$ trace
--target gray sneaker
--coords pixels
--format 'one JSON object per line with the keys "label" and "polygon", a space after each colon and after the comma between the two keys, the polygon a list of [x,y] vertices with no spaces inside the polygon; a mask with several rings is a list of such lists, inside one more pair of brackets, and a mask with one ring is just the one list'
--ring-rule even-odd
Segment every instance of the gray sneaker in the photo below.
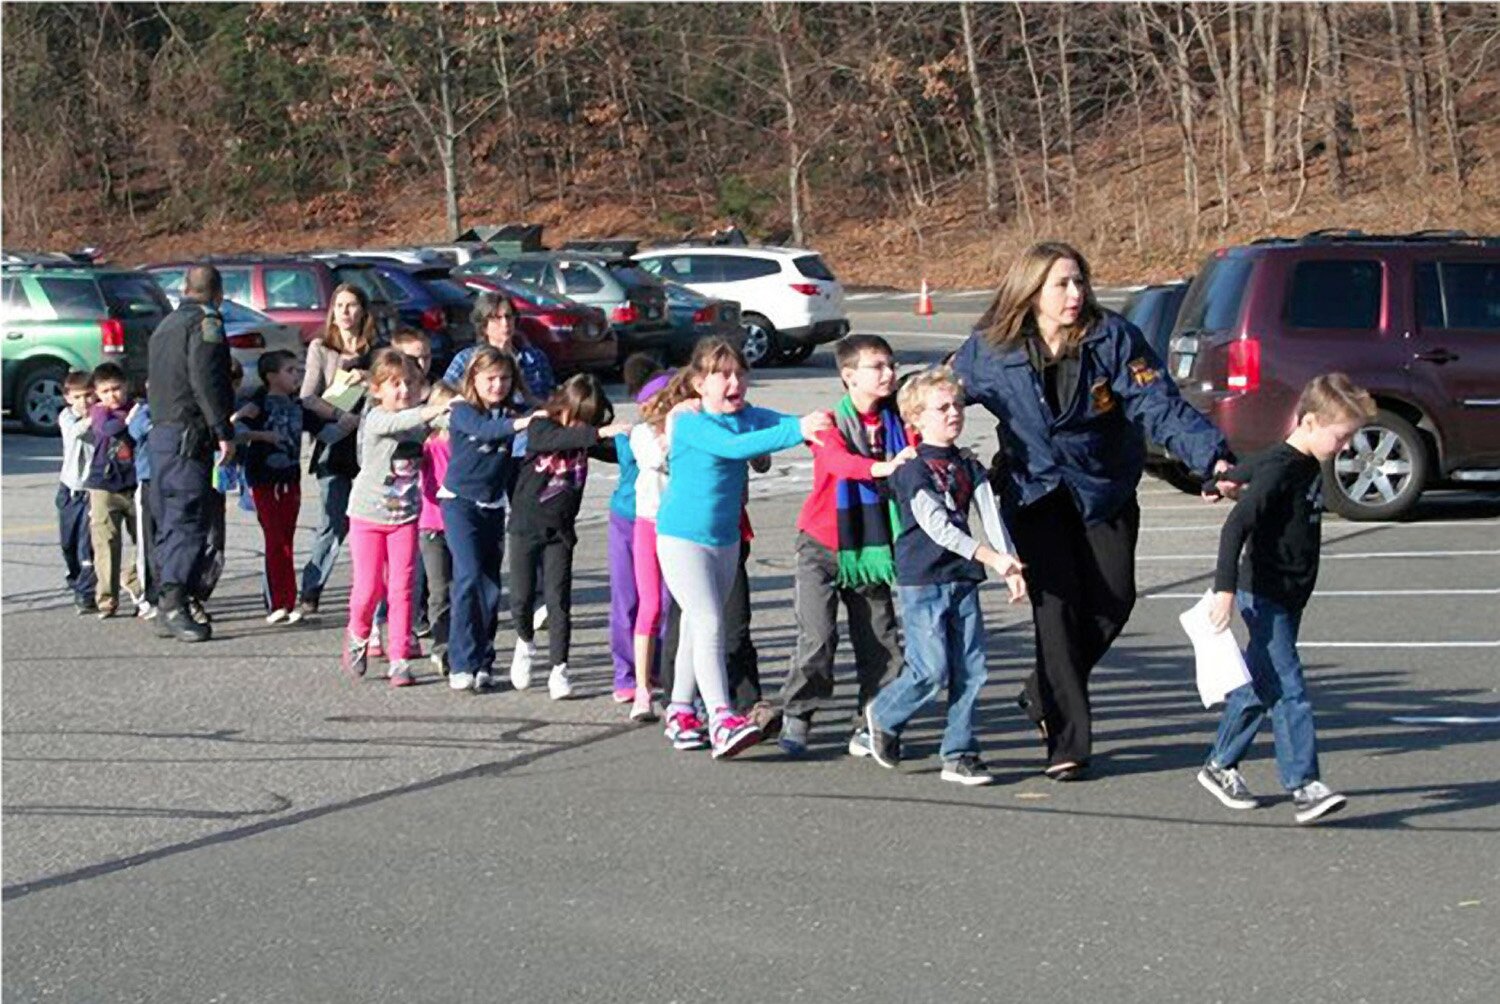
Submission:
{"label": "gray sneaker", "polygon": [[1240,810],[1257,808],[1259,804],[1251,792],[1243,777],[1236,768],[1221,768],[1209,762],[1197,774],[1198,782],[1228,808]]}
{"label": "gray sneaker", "polygon": [[865,709],[866,734],[870,743],[871,758],[882,767],[895,770],[900,761],[900,749],[897,737],[879,727],[873,716],[873,701]]}
{"label": "gray sneaker", "polygon": [[1320,781],[1314,780],[1293,792],[1293,800],[1295,821],[1299,824],[1307,824],[1340,810],[1348,803],[1344,796],[1333,791]]}
{"label": "gray sneaker", "polygon": [[940,776],[941,780],[957,783],[967,786],[989,785],[994,781],[994,777],[977,754],[964,754],[956,759],[944,762]]}
{"label": "gray sneaker", "polygon": [[806,719],[786,714],[783,718],[781,731],[776,743],[784,753],[791,757],[801,757],[807,752],[810,729],[810,722]]}
{"label": "gray sneaker", "polygon": [[849,737],[847,749],[849,755],[858,758],[866,758],[872,755],[869,735],[866,729],[861,728],[854,731]]}

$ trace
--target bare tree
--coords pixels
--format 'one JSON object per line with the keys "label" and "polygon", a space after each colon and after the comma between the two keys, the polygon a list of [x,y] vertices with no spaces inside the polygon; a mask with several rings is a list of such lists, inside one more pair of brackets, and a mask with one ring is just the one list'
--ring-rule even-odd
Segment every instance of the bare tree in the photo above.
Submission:
{"label": "bare tree", "polygon": [[992,218],[999,219],[999,183],[996,169],[994,145],[989,125],[984,99],[984,91],[981,84],[975,45],[971,10],[972,4],[967,0],[959,3],[967,67],[974,108],[974,119],[983,161],[985,186],[986,210]]}
{"label": "bare tree", "polygon": [[1436,58],[1441,116],[1446,136],[1452,175],[1456,184],[1463,188],[1466,180],[1463,145],[1457,106],[1457,93],[1458,85],[1453,67],[1443,3],[1432,0],[1430,7],[1432,23],[1432,47]]}

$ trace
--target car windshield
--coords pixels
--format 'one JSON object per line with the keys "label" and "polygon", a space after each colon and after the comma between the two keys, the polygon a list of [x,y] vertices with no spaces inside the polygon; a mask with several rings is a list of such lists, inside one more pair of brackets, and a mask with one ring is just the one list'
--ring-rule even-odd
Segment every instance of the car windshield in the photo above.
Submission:
{"label": "car windshield", "polygon": [[577,307],[576,302],[545,290],[533,284],[514,279],[487,279],[488,282],[502,289],[510,296],[524,300],[535,306],[545,309],[573,309]]}
{"label": "car windshield", "polygon": [[622,284],[656,286],[662,281],[656,276],[651,274],[640,268],[639,264],[631,260],[607,261],[606,267],[611,275]]}
{"label": "car windshield", "polygon": [[1197,331],[1224,331],[1233,328],[1238,321],[1241,307],[1255,259],[1248,257],[1213,257],[1208,260],[1190,288],[1174,328],[1174,332]]}
{"label": "car windshield", "polygon": [[695,307],[705,305],[709,302],[709,299],[676,281],[663,279],[660,282],[666,292],[668,301],[674,305],[690,305]]}
{"label": "car windshield", "polygon": [[471,293],[455,281],[444,276],[429,278],[419,276],[419,278],[436,299],[445,305],[455,305],[464,303],[470,299]]}

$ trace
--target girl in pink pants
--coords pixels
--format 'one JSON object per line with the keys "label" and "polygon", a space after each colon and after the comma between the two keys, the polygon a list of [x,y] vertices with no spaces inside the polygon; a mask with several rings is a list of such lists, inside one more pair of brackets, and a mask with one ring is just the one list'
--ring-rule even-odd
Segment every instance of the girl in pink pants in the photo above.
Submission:
{"label": "girl in pink pants", "polygon": [[348,626],[341,656],[341,667],[350,677],[363,677],[367,668],[367,646],[375,610],[383,596],[386,600],[390,637],[390,686],[405,686],[415,681],[408,663],[412,614],[412,587],[418,551],[418,518],[421,506],[419,477],[427,425],[449,408],[452,399],[424,407],[412,407],[420,398],[422,376],[413,359],[389,349],[378,355],[369,372],[368,394],[376,407],[367,409],[359,431],[360,471],[353,484],[348,504],[349,530],[347,540],[352,556],[352,580]]}

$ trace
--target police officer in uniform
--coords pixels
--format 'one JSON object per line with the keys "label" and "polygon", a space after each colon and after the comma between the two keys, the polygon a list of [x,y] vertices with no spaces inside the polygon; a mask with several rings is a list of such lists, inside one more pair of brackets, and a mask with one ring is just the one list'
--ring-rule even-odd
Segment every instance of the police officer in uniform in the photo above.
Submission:
{"label": "police officer in uniform", "polygon": [[1234,493],[1236,487],[1215,477],[1230,466],[1232,455],[1222,435],[1181,397],[1141,332],[1122,317],[1101,309],[1094,298],[1084,257],[1065,243],[1042,243],[1029,248],[1012,266],[989,309],[952,361],[970,402],[984,406],[997,420],[1001,451],[991,475],[1026,573],[1032,604],[1037,663],[1017,700],[1043,736],[1048,759],[1046,776],[1064,782],[1084,774],[1093,749],[1088,679],[1128,620],[1136,598],[1134,566],[1140,516],[1136,493],[1145,462],[1144,435],[1165,446],[1203,478],[1218,481],[1207,497]]}
{"label": "police officer in uniform", "polygon": [[235,404],[230,374],[230,354],[219,309],[223,299],[222,277],[213,266],[194,266],[186,273],[180,306],[163,320],[149,340],[149,403],[154,424],[147,444],[153,471],[152,489],[157,492],[158,534],[155,547],[161,577],[158,634],[190,642],[211,638],[211,627],[194,619],[188,603],[197,583],[198,568],[211,527],[212,469],[216,450],[227,464],[234,456],[234,435],[230,418]]}

